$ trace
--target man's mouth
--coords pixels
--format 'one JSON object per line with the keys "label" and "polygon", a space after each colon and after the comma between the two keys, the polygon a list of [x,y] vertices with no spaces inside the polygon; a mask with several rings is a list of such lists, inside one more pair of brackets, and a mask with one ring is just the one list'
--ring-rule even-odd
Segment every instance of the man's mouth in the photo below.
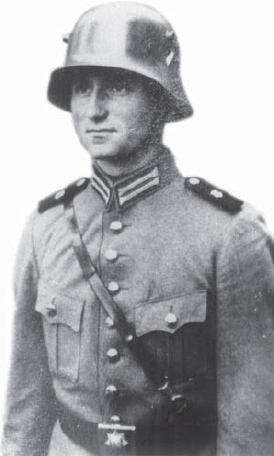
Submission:
{"label": "man's mouth", "polygon": [[103,128],[97,129],[91,128],[93,129],[87,129],[86,132],[89,133],[99,134],[112,133],[116,132],[117,131],[113,128]]}

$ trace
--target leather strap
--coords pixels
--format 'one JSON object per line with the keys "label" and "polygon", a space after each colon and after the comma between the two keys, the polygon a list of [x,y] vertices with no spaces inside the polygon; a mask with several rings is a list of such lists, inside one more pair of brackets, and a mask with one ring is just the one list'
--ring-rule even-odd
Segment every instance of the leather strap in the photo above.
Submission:
{"label": "leather strap", "polygon": [[64,205],[67,223],[73,239],[73,248],[84,276],[87,280],[91,288],[101,303],[104,309],[113,321],[123,340],[132,348],[136,337],[135,332],[129,323],[127,322],[123,313],[114,300],[106,288],[97,272],[96,268],[92,262],[89,254],[82,238],[76,216],[73,203],[73,199],[66,201]]}
{"label": "leather strap", "polygon": [[[100,428],[99,424],[86,421],[75,415],[69,410],[60,405],[58,417],[63,432],[73,441],[90,452],[95,455],[114,456],[132,455],[143,456],[176,456],[185,454],[194,456],[195,455],[212,456],[216,454],[213,450],[215,443],[216,423],[209,419],[201,423],[191,420],[185,415],[179,416],[177,421],[172,424],[160,425],[152,423],[137,424],[135,432],[130,432],[124,431],[124,436],[128,444],[124,449],[115,450],[107,447],[106,442],[107,438],[107,434],[112,432]],[[213,448],[209,453],[206,452],[206,448]]]}

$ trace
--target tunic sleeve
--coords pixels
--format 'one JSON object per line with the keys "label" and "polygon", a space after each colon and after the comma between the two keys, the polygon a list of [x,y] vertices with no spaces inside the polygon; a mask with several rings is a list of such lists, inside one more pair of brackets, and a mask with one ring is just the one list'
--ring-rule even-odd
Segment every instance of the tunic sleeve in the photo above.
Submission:
{"label": "tunic sleeve", "polygon": [[272,456],[274,449],[274,310],[274,244],[261,218],[250,216],[238,216],[231,232],[226,236],[217,258],[217,381],[218,407],[218,423],[217,456]]}
{"label": "tunic sleeve", "polygon": [[3,441],[3,454],[9,456],[43,456],[47,454],[51,434],[55,419],[55,398],[48,368],[47,357],[44,343],[42,323],[40,315],[35,310],[35,306],[37,291],[38,272],[36,264],[32,240],[32,230],[35,214],[30,219],[24,231],[18,251],[14,274],[14,284],[16,305],[15,309],[13,333],[13,345],[7,401],[6,414],[4,422]]}

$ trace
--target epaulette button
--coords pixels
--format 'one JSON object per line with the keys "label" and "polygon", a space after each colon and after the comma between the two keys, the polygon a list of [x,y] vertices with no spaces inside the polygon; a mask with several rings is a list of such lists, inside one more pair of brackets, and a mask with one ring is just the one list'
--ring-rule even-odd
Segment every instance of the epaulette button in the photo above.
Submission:
{"label": "epaulette button", "polygon": [[59,191],[55,194],[55,197],[54,195],[55,200],[58,200],[62,198],[65,194],[66,193],[64,189]]}
{"label": "epaulette button", "polygon": [[224,193],[216,189],[212,189],[214,190],[211,190],[210,194],[214,197],[218,199],[224,198],[223,197],[224,195],[222,194]]}
{"label": "epaulette button", "polygon": [[189,183],[192,185],[199,185],[200,183],[200,179],[199,179],[195,177],[191,177],[193,178],[189,178]]}
{"label": "epaulette button", "polygon": [[76,184],[77,187],[80,187],[85,184],[86,180],[86,178],[82,178],[78,180]]}

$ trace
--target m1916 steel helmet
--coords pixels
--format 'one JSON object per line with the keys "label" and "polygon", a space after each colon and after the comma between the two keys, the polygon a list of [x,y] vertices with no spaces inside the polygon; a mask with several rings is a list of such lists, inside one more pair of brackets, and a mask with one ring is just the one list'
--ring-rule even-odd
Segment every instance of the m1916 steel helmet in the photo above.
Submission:
{"label": "m1916 steel helmet", "polygon": [[64,66],[53,71],[51,75],[48,90],[48,99],[59,108],[70,111],[71,87],[72,83],[84,68],[96,67],[121,69],[136,73],[150,79],[163,89],[166,105],[166,121],[170,122],[188,117],[194,112],[185,94],[180,75],[180,51],[177,37],[168,21],[157,11],[150,7],[142,4],[131,2],[114,2],[96,6],[84,13],[77,22],[72,32],[64,39],[68,44],[67,54]]}

